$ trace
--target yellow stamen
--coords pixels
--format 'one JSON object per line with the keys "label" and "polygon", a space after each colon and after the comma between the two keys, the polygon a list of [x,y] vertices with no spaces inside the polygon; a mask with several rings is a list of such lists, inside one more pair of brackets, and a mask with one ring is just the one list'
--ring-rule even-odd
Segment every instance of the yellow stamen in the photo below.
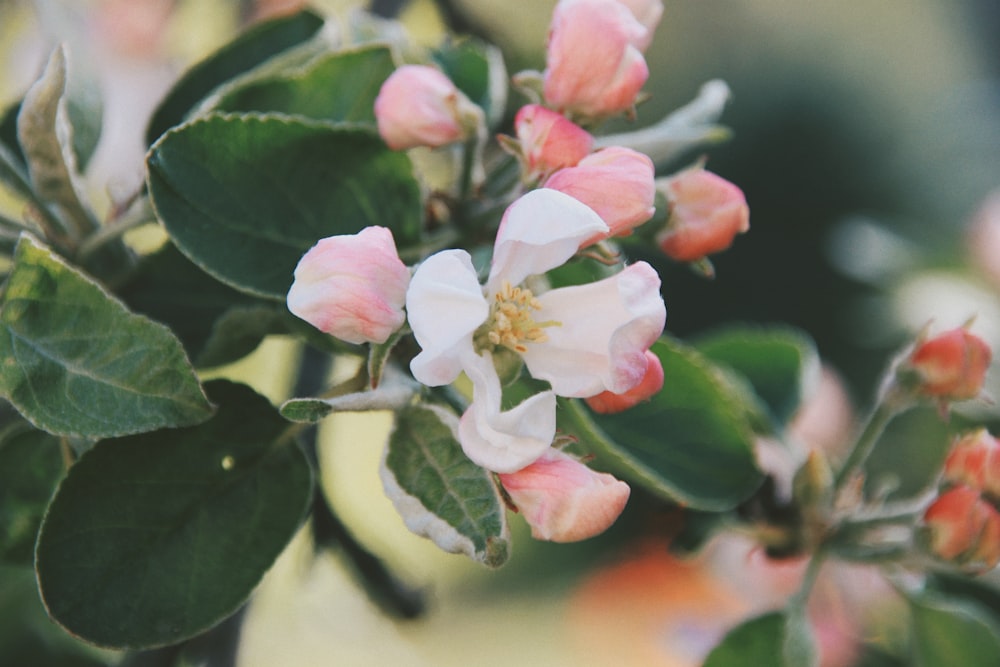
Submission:
{"label": "yellow stamen", "polygon": [[489,318],[484,326],[487,340],[494,346],[501,345],[520,353],[527,352],[526,343],[536,343],[548,341],[548,337],[543,328],[560,324],[554,321],[536,322],[533,316],[533,311],[541,310],[541,304],[528,288],[514,287],[505,281],[494,297]]}

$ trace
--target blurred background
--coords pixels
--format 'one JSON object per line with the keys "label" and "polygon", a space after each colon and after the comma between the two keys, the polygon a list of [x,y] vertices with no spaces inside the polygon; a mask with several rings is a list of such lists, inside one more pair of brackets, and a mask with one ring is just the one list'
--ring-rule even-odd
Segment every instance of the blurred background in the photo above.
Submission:
{"label": "blurred background", "polygon": [[[751,231],[714,260],[717,278],[709,282],[654,255],[646,256],[663,274],[668,332],[685,339],[728,322],[786,323],[808,331],[842,390],[819,406],[830,412],[866,405],[890,354],[928,322],[940,330],[976,318],[972,330],[1000,346],[1000,5],[994,0],[851,0],[802,3],[791,0],[665,0],[664,17],[648,54],[651,99],[640,107],[637,125],[652,123],[695,96],[702,82],[719,77],[731,86],[734,96],[721,121],[735,132],[732,141],[707,151],[708,167],[742,187],[751,207]],[[349,415],[324,422],[323,475],[334,504],[361,542],[383,557],[402,579],[425,593],[429,609],[417,620],[396,621],[379,614],[335,553],[313,560],[307,536],[300,536],[265,580],[246,613],[238,660],[241,666],[290,665],[693,665],[739,616],[779,599],[796,566],[765,565],[738,537],[716,545],[695,563],[674,561],[661,546],[674,521],[670,510],[637,498],[618,525],[603,537],[583,545],[560,546],[532,542],[515,517],[514,558],[499,572],[486,571],[409,534],[382,493],[377,476],[379,448],[353,446],[387,431],[382,419]],[[254,21],[299,7],[295,1],[197,2],[193,0],[0,0],[0,106],[14,105],[39,72],[54,43],[68,41],[75,66],[91,77],[104,105],[102,142],[87,170],[89,187],[109,204],[142,186],[143,133],[149,113],[179,73]],[[414,1],[374,3],[379,11],[399,14],[416,41],[433,45],[450,25],[499,44],[510,72],[544,68],[544,42],[553,0]],[[103,664],[118,655],[78,651],[49,626],[36,600],[31,573],[0,568],[0,655],[49,656],[50,664]],[[825,615],[835,620],[825,664],[906,664],[850,649],[877,626],[849,622],[853,587],[834,585]],[[291,391],[279,370],[296,352],[275,339],[230,374],[242,376],[277,403]],[[335,18],[364,3],[331,0],[311,4]],[[876,631],[890,646],[895,631],[884,616]],[[831,583],[842,577],[865,585],[867,573],[831,573]]]}

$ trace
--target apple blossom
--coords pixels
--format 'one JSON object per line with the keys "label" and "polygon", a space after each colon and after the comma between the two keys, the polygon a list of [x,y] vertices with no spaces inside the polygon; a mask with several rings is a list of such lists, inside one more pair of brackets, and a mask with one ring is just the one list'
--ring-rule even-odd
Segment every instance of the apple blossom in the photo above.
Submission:
{"label": "apple blossom", "polygon": [[573,457],[555,448],[549,448],[533,463],[518,471],[499,475],[500,482],[508,496],[531,527],[532,536],[537,539],[558,542],[573,542],[596,536],[611,526],[622,512],[630,494],[629,485],[608,474],[594,471]]}
{"label": "apple blossom", "polygon": [[645,355],[647,364],[646,371],[642,379],[637,385],[623,393],[615,393],[608,391],[586,398],[585,401],[589,407],[597,413],[608,414],[621,412],[649,399],[661,390],[664,382],[664,372],[659,358],[652,352],[647,350]]}
{"label": "apple blossom", "polygon": [[[512,204],[504,214],[496,238],[492,262],[484,291],[467,251],[457,249],[441,251],[425,260],[415,271],[406,299],[409,322],[421,351],[409,364],[416,380],[431,386],[449,384],[464,371],[473,383],[473,400],[460,421],[460,441],[468,457],[479,465],[496,472],[513,472],[533,462],[548,448],[555,434],[555,396],[587,397],[609,390],[620,394],[639,384],[646,372],[645,352],[662,332],[665,316],[658,274],[644,261],[630,265],[615,275],[593,283],[553,289],[536,295],[524,282],[563,264],[575,254],[582,241],[609,229],[593,210],[571,197],[555,190],[541,189],[527,193]],[[549,382],[552,388],[532,396],[511,410],[500,411],[501,385],[493,359],[494,353],[519,355],[531,376]]]}
{"label": "apple blossom", "polygon": [[559,110],[594,118],[610,116],[633,108],[640,90],[648,78],[649,71],[639,46],[646,42],[647,30],[626,6],[614,0],[560,0],[553,13],[547,49],[547,67],[544,73],[543,92],[546,103]]}
{"label": "apple blossom", "polygon": [[571,121],[561,114],[537,104],[530,104],[522,107],[515,116],[515,129],[519,145],[518,154],[523,163],[526,182],[535,182],[561,168],[575,166],[591,152],[594,138],[588,132]]}
{"label": "apple blossom", "polygon": [[589,245],[608,236],[624,236],[630,234],[634,228],[650,219],[655,212],[654,164],[646,155],[630,149],[619,147],[610,147],[598,151],[584,158],[575,166],[559,170],[544,183],[544,187],[558,190],[572,196],[595,210],[610,228],[607,234],[586,240],[583,245]]}
{"label": "apple blossom", "polygon": [[737,234],[746,232],[749,228],[749,209],[742,191],[732,183],[699,167],[683,170],[674,176],[657,181],[657,186],[663,193],[671,210],[667,225],[656,237],[656,241],[665,254],[675,260],[685,262],[693,262],[728,248]]}
{"label": "apple blossom", "polygon": [[471,102],[446,75],[433,67],[422,65],[404,65],[393,72],[382,85],[373,107],[379,133],[390,149],[399,150],[420,146],[437,147],[464,139],[482,118],[482,111]]}
{"label": "apple blossom", "polygon": [[398,256],[391,231],[387,228],[374,226],[365,228],[356,234],[335,236],[322,239],[301,258],[294,272],[294,281],[287,295],[287,306],[291,312],[320,330],[350,343],[358,344],[367,342],[382,343],[406,321],[403,310],[410,272]]}
{"label": "apple blossom", "polygon": [[961,400],[974,398],[981,392],[992,355],[989,345],[962,326],[917,343],[907,361],[906,368],[916,373],[916,391],[922,395],[946,400]]}

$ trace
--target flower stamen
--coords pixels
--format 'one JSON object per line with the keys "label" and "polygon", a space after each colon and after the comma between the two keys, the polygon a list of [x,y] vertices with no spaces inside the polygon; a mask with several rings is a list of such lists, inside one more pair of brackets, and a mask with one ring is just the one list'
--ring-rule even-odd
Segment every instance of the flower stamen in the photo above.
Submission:
{"label": "flower stamen", "polygon": [[526,343],[541,343],[549,339],[543,328],[560,325],[555,321],[536,322],[533,312],[541,309],[541,305],[530,289],[513,286],[505,280],[499,291],[495,294],[490,310],[490,315],[482,330],[490,344],[503,346],[522,354],[527,351]]}

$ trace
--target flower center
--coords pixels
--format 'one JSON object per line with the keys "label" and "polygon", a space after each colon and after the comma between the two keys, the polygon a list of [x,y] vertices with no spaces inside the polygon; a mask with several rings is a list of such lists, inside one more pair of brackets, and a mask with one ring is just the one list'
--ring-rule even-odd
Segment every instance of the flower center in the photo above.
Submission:
{"label": "flower center", "polygon": [[548,337],[544,330],[545,327],[558,326],[559,322],[552,321],[538,322],[534,319],[535,311],[541,310],[541,304],[529,289],[520,287],[513,287],[506,280],[495,296],[490,308],[490,316],[478,333],[485,335],[485,340],[477,336],[482,343],[488,342],[494,346],[500,345],[520,353],[527,352],[526,343],[536,343],[548,341]]}

